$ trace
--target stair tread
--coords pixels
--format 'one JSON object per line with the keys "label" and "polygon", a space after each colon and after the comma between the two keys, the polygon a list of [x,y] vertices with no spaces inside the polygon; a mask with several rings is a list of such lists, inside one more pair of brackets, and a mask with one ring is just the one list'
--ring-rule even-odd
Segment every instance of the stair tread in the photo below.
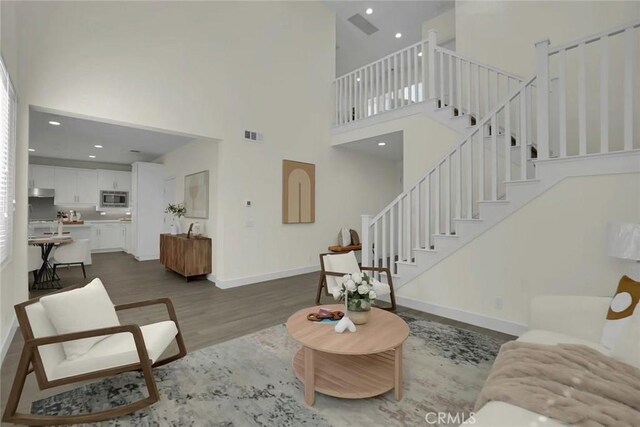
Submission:
{"label": "stair tread", "polygon": [[506,204],[511,202],[507,200],[481,200],[483,201],[478,201],[475,203],[493,204]]}
{"label": "stair tread", "polygon": [[504,181],[505,184],[519,184],[538,183],[541,181],[538,179],[529,179],[525,180],[514,180]]}
{"label": "stair tread", "polygon": [[483,221],[483,219],[477,218],[453,218],[454,221],[467,222],[479,223]]}
{"label": "stair tread", "polygon": [[453,238],[457,238],[460,236],[453,234],[433,234],[433,237]]}
{"label": "stair tread", "polygon": [[425,248],[419,247],[413,248],[414,251],[420,251],[425,252],[435,253],[439,252],[435,249]]}

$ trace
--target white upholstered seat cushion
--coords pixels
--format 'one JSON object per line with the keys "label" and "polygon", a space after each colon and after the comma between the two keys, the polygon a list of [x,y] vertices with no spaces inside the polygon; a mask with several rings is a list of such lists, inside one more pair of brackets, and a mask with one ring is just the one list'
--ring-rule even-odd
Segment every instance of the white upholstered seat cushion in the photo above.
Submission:
{"label": "white upholstered seat cushion", "polygon": [[[88,352],[72,360],[65,360],[58,364],[53,370],[51,379],[57,379],[140,362],[133,336],[129,333],[118,333],[110,336],[94,345]],[[141,330],[143,335],[149,358],[155,363],[173,340],[179,331],[173,321],[163,321],[157,323],[141,326]]]}

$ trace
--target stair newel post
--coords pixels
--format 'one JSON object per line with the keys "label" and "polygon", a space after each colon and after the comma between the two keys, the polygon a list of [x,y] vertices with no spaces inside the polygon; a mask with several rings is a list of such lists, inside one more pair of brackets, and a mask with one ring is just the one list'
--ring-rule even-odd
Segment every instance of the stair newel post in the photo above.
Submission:
{"label": "stair newel post", "polygon": [[538,159],[545,159],[549,158],[549,54],[548,56],[550,40],[546,39],[535,44],[536,89],[537,111],[536,109],[537,117],[537,153]]}
{"label": "stair newel post", "polygon": [[362,245],[361,258],[361,262],[363,266],[372,266],[372,243],[370,231],[371,222],[373,218],[373,215],[361,215],[361,241]]}
{"label": "stair newel post", "polygon": [[[436,52],[435,50],[437,46],[437,31],[432,29],[428,31],[428,86],[429,88],[428,99],[433,99],[437,98],[436,93]],[[440,98],[442,97],[442,94],[439,94]]]}

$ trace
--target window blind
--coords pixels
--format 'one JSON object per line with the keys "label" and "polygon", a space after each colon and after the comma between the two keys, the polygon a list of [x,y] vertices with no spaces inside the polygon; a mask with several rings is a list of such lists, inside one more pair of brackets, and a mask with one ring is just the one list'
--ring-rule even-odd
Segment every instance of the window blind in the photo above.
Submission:
{"label": "window blind", "polygon": [[0,265],[10,259],[12,250],[13,222],[15,200],[15,155],[16,133],[16,96],[3,60],[0,56]]}

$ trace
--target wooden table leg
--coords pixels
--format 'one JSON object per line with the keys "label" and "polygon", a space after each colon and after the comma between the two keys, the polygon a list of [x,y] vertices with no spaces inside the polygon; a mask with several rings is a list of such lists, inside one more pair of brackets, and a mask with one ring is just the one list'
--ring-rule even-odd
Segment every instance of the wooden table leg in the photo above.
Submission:
{"label": "wooden table leg", "polygon": [[402,360],[403,356],[403,344],[400,344],[395,350],[395,358],[394,371],[395,369],[394,378],[394,392],[396,400],[401,400],[403,396],[403,364]]}
{"label": "wooden table leg", "polygon": [[315,402],[315,377],[314,354],[314,350],[304,346],[304,363],[305,368],[304,375],[305,379],[304,383],[305,391],[305,401],[308,405],[313,406]]}

